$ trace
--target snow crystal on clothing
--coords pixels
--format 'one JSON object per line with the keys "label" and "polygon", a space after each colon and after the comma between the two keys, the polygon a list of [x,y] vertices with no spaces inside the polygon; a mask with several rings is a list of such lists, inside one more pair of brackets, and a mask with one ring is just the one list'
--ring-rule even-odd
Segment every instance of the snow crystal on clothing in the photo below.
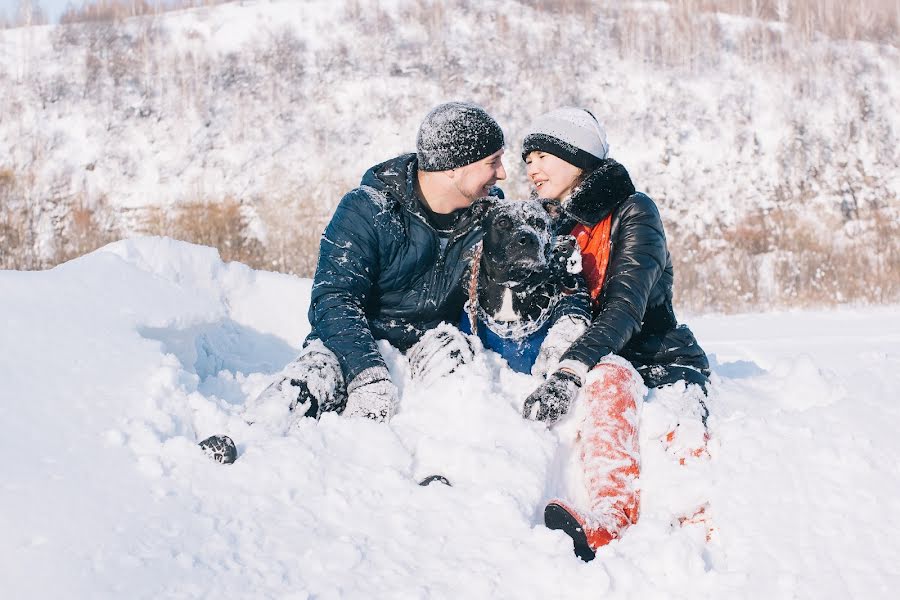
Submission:
{"label": "snow crystal on clothing", "polygon": [[[389,210],[392,204],[392,202],[385,193],[370,186],[361,186],[360,189],[365,192],[371,201],[379,208],[381,212],[385,212]],[[388,175],[389,171],[383,174]]]}
{"label": "snow crystal on clothing", "polygon": [[566,263],[566,271],[571,274],[578,274],[583,272],[583,264],[580,246],[576,244],[574,250],[570,256]]}
{"label": "snow crystal on clothing", "polygon": [[461,167],[486,157],[501,149],[504,142],[503,133],[498,124],[481,108],[473,104],[461,102],[449,102],[439,105],[431,110],[420,126],[417,136],[417,153],[420,168],[427,171],[439,171]]}

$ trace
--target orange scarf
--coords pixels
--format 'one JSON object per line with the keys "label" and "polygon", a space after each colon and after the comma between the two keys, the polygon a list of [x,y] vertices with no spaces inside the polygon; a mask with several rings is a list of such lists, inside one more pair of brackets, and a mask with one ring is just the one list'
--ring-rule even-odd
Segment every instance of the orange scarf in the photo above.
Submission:
{"label": "orange scarf", "polygon": [[590,228],[580,224],[576,225],[571,233],[576,239],[581,250],[582,258],[582,272],[588,285],[592,301],[596,302],[602,288],[610,256],[610,241],[612,213],[603,220]]}

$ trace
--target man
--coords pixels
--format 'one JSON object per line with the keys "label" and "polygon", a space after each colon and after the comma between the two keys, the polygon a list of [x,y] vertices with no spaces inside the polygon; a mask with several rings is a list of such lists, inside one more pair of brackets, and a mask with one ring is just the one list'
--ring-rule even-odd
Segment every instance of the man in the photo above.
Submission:
{"label": "man", "polygon": [[[465,298],[461,283],[466,266],[464,256],[482,238],[476,199],[501,193],[493,184],[507,177],[502,162],[504,138],[501,128],[482,108],[467,103],[451,102],[437,106],[426,116],[417,134],[417,153],[402,155],[370,168],[363,176],[361,186],[344,195],[322,237],[309,310],[312,330],[299,357],[287,366],[277,379],[248,410],[251,419],[287,410],[317,418],[323,411],[340,411],[349,416],[363,416],[382,421],[391,418],[399,395],[375,342],[383,338],[410,356],[413,372],[432,361],[431,352],[443,352],[459,363],[470,361],[473,351],[466,337],[454,329],[436,325],[458,322]],[[433,361],[447,369],[446,361]]]}

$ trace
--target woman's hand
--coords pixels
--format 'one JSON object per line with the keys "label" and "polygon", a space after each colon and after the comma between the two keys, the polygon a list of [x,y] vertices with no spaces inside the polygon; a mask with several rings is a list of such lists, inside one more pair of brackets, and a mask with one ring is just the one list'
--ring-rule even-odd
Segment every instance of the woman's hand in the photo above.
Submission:
{"label": "woman's hand", "polygon": [[559,370],[554,373],[526,399],[523,409],[523,417],[527,419],[542,421],[548,424],[553,424],[566,414],[570,405],[577,395],[582,384],[580,376],[568,370]]}

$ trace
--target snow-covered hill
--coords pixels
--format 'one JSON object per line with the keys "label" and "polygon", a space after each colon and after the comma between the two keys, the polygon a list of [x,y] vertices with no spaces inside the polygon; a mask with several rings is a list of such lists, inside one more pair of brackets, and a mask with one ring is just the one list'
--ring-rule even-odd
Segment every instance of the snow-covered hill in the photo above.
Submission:
{"label": "snow-covered hill", "polygon": [[[72,206],[97,208],[92,226],[115,228],[121,235],[158,230],[147,218],[147,207],[231,200],[240,202],[252,225],[248,229],[268,247],[267,267],[307,273],[316,238],[332,207],[370,165],[413,148],[417,125],[432,106],[447,99],[470,99],[487,107],[507,131],[509,179],[502,184],[511,198],[527,192],[518,150],[529,120],[544,111],[567,103],[591,107],[607,126],[613,155],[628,167],[639,187],[658,200],[674,247],[677,268],[688,275],[684,301],[696,307],[798,302],[895,301],[899,292],[895,222],[900,211],[900,116],[900,54],[894,45],[799,38],[785,24],[678,9],[661,2],[596,3],[581,11],[513,0],[366,3],[358,0],[244,1],[129,20],[0,30],[0,201],[30,207],[20,226],[30,230],[21,243],[38,245],[40,266],[61,253],[71,257]],[[847,268],[834,267],[833,255],[845,256]],[[885,249],[883,260],[872,257],[871,247]],[[300,240],[305,245],[291,254],[283,250]]]}
{"label": "snow-covered hill", "polygon": [[[310,281],[221,262],[214,250],[164,239],[146,238],[120,242],[46,272],[0,271],[0,409],[0,532],[0,595],[5,598],[579,598],[891,598],[900,583],[896,566],[900,560],[900,512],[896,390],[900,384],[900,314],[895,308],[705,317],[689,320],[714,360],[714,390],[710,399],[711,459],[679,466],[657,440],[674,418],[668,407],[677,390],[653,393],[642,409],[643,513],[640,522],[586,565],[573,556],[569,539],[540,525],[540,511],[568,462],[558,431],[521,419],[518,407],[536,380],[510,371],[492,354],[430,390],[409,383],[404,358],[386,348],[390,366],[402,388],[401,410],[389,425],[332,416],[302,421],[286,435],[243,423],[240,409],[296,351],[309,326],[305,318]],[[227,468],[205,458],[194,443],[212,432],[226,432],[238,440],[242,458]],[[708,500],[715,533],[707,543],[704,528],[671,526],[674,517]],[[434,472],[446,474],[455,486],[416,486],[417,477]]]}

